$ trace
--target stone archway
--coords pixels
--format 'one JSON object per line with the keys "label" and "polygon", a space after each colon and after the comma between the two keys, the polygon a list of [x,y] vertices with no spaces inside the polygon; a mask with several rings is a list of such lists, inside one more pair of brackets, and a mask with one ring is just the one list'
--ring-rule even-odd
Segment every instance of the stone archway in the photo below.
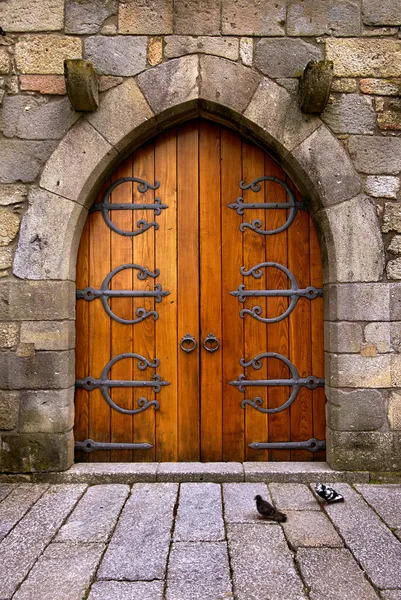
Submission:
{"label": "stone archway", "polygon": [[[214,56],[193,55],[170,61],[148,70],[105,93],[96,112],[82,117],[63,138],[45,166],[38,187],[31,192],[29,209],[23,219],[13,272],[17,277],[36,281],[35,290],[40,293],[41,282],[48,284],[50,280],[65,293],[65,283],[75,279],[76,252],[87,211],[101,182],[122,158],[149,137],[171,125],[198,115],[227,124],[273,151],[303,193],[310,198],[310,209],[320,232],[328,310],[337,319],[344,305],[344,289],[337,290],[337,284],[349,284],[347,293],[353,295],[352,285],[363,283],[367,292],[370,284],[381,279],[383,271],[383,257],[382,244],[375,206],[369,199],[361,195],[361,182],[344,147],[317,117],[307,117],[299,110],[296,99],[282,87],[250,68]],[[343,372],[347,367],[330,354],[334,334],[328,329],[326,344],[328,353],[327,382],[337,388],[364,386],[348,382]],[[328,435],[328,459],[331,465],[346,468],[369,468],[369,465],[342,458],[341,446],[335,435]],[[66,468],[72,461],[73,436],[65,436],[63,443],[66,447],[62,464],[54,464],[52,468]],[[68,288],[71,307],[75,302],[72,284]],[[58,387],[49,380],[49,388]]]}

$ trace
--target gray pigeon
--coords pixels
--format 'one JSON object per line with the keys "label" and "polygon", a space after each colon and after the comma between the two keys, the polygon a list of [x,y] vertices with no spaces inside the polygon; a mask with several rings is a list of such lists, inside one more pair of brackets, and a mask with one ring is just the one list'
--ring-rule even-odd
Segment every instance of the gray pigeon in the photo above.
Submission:
{"label": "gray pigeon", "polygon": [[258,511],[262,518],[279,522],[284,522],[287,520],[287,516],[279,511],[268,502],[261,497],[260,495],[256,495],[254,499],[256,500],[256,506]]}

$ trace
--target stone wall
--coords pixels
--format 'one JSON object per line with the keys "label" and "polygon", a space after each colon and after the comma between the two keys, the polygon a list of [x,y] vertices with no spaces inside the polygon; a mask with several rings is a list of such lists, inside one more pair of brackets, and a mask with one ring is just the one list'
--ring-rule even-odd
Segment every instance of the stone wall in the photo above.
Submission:
{"label": "stone wall", "polygon": [[[0,470],[7,471],[66,469],[73,461],[74,307],[74,275],[57,254],[52,231],[58,230],[59,242],[77,246],[84,213],[80,209],[85,202],[75,196],[74,180],[50,183],[49,168],[53,168],[53,179],[75,158],[74,133],[87,143],[87,164],[97,165],[103,155],[125,153],[128,142],[119,142],[118,129],[135,122],[137,108],[146,122],[183,94],[185,79],[186,100],[196,97],[213,99],[213,103],[233,107],[249,121],[269,122],[259,128],[276,132],[268,138],[275,150],[275,139],[285,140],[287,124],[275,119],[286,101],[288,123],[295,108],[299,78],[309,60],[333,60],[334,78],[329,104],[320,118],[305,118],[302,127],[309,128],[306,136],[297,138],[297,120],[291,134],[294,144],[282,152],[283,160],[302,189],[303,172],[315,183],[308,189],[321,235],[325,264],[327,419],[328,460],[334,468],[401,471],[401,214],[400,191],[401,153],[401,8],[396,0],[141,0],[0,0],[0,74]],[[63,59],[84,57],[92,62],[99,76],[102,110],[110,103],[104,122],[97,112],[88,118],[73,110],[65,93]],[[131,112],[112,118],[116,99],[124,94]],[[336,171],[339,156],[345,151],[353,163],[348,173]],[[338,146],[325,147],[330,131],[340,141]],[[152,75],[164,65],[165,80]],[[189,55],[201,57],[200,72]],[[56,149],[55,157],[42,175],[46,162]],[[14,262],[21,220],[20,247]],[[97,182],[87,175],[93,189]]]}

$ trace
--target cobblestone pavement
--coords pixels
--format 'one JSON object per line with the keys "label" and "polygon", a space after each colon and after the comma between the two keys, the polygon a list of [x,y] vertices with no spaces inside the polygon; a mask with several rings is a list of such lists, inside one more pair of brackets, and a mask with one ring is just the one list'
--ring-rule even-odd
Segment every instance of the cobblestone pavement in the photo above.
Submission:
{"label": "cobblestone pavement", "polygon": [[[188,483],[101,484],[97,485],[28,483],[0,485],[0,600],[229,600],[296,600],[305,599],[369,600],[374,599],[401,600],[401,485],[384,485],[336,483],[335,488],[346,497],[344,503],[322,507],[312,492],[312,485],[297,483]],[[257,520],[254,499],[256,493],[268,498],[289,517],[284,525]]]}

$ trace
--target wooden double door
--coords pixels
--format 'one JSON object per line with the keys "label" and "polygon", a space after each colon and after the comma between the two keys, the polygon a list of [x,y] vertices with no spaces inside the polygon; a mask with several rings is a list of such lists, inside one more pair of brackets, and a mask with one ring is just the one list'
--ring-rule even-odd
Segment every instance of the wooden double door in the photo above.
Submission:
{"label": "wooden double door", "polygon": [[[314,438],[324,441],[323,338],[321,259],[314,225],[300,195],[279,165],[263,150],[225,127],[198,119],[166,131],[128,157],[105,184],[93,206],[82,235],[77,264],[76,442],[78,460],[105,461],[191,461],[304,460],[322,459],[323,451],[313,453],[305,449],[269,449],[257,447],[257,443],[301,442]],[[106,445],[90,453],[82,452],[83,441],[87,450],[95,448],[89,440]]]}

